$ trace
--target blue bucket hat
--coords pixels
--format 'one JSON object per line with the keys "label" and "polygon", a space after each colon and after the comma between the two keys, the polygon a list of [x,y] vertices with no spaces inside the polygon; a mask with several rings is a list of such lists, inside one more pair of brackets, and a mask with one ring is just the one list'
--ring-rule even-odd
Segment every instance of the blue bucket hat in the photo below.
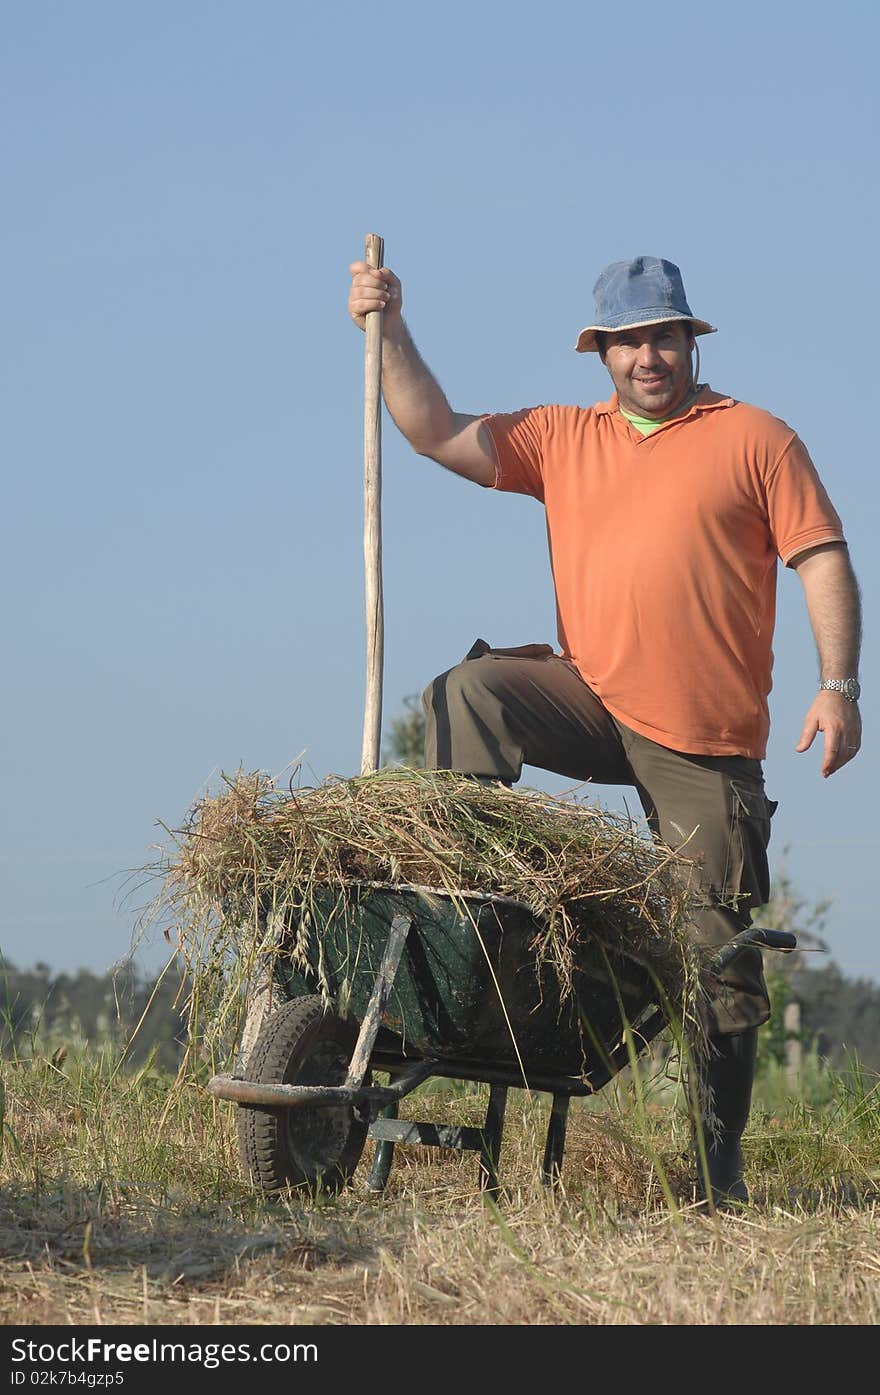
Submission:
{"label": "blue bucket hat", "polygon": [[578,352],[597,351],[596,332],[612,332],[659,323],[666,320],[685,320],[690,322],[695,335],[716,332],[715,327],[693,315],[687,302],[679,268],[669,261],[654,257],[641,256],[630,260],[610,264],[600,274],[594,285],[594,310],[596,323],[581,331],[575,347]]}

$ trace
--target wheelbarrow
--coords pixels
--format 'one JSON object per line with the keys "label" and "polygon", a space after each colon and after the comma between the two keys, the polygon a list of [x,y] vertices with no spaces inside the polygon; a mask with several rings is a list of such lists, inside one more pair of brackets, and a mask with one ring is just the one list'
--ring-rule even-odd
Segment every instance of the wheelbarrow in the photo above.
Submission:
{"label": "wheelbarrow", "polygon": [[[527,905],[504,897],[362,883],[348,892],[341,910],[338,896],[329,896],[303,949],[294,927],[284,932],[260,997],[269,1007],[255,1041],[244,1048],[235,1074],[214,1076],[207,1087],[214,1096],[237,1103],[241,1159],[253,1182],[268,1195],[290,1187],[334,1193],[350,1182],[369,1138],[377,1144],[367,1186],[376,1192],[385,1188],[396,1145],[424,1145],[479,1153],[479,1186],[495,1195],[508,1089],[523,1088],[553,1095],[542,1165],[542,1181],[554,1185],[560,1178],[570,1098],[596,1094],[637,1054],[641,1056],[669,1022],[670,1008],[648,967],[622,949],[613,955],[587,943],[575,963],[571,992],[562,994],[554,968],[536,956],[534,945],[539,926]],[[482,1128],[399,1119],[399,1103],[431,1076],[489,1084],[488,1106]],[[719,969],[747,944],[791,951],[797,939],[789,933],[751,927],[716,952],[712,967]],[[374,1071],[388,1074],[388,1085],[373,1084]],[[284,953],[285,933],[299,951]]]}

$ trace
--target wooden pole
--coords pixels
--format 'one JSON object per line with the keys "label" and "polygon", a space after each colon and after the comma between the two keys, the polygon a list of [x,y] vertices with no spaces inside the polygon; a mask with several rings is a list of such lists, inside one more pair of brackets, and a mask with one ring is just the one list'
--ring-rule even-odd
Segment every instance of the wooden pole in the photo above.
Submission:
{"label": "wooden pole", "polygon": [[792,1090],[799,1094],[802,1088],[803,1070],[803,1049],[801,1033],[801,1011],[800,1002],[791,1001],[785,1005],[783,1019],[785,1038],[785,1071],[787,1083]]}
{"label": "wooden pole", "polygon": [[[382,311],[373,311],[366,316],[365,351],[364,454],[364,543],[366,631],[366,689],[361,766],[361,775],[378,770],[382,714],[382,685],[384,646],[384,627],[381,556],[381,389]],[[379,235],[371,233],[365,238],[365,260],[370,267],[377,268],[383,264],[384,242]]]}

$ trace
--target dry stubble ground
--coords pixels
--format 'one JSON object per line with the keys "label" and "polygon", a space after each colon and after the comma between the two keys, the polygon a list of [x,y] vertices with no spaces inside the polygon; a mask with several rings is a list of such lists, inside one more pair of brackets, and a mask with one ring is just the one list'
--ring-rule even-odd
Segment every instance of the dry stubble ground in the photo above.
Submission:
{"label": "dry stubble ground", "polygon": [[[543,1325],[554,1324],[874,1324],[880,1314],[876,1091],[775,1119],[756,1109],[748,1138],[748,1176],[759,1203],[741,1215],[702,1216],[691,1207],[683,1125],[664,1098],[640,1118],[624,1095],[572,1108],[561,1191],[549,1195],[536,1176],[549,1100],[511,1091],[502,1169],[509,1196],[495,1210],[476,1191],[476,1159],[431,1149],[399,1150],[385,1195],[377,1198],[366,1189],[370,1144],[351,1188],[337,1198],[314,1202],[295,1196],[272,1203],[256,1195],[238,1174],[233,1107],[211,1100],[203,1089],[149,1072],[128,1078],[103,1058],[58,1069],[45,1060],[5,1067],[7,1109],[0,1214],[0,1320],[4,1325],[85,1324]],[[426,1094],[407,1111],[411,1116],[478,1123],[485,1105],[481,1091]],[[671,1209],[658,1180],[658,1158],[679,1209]]]}

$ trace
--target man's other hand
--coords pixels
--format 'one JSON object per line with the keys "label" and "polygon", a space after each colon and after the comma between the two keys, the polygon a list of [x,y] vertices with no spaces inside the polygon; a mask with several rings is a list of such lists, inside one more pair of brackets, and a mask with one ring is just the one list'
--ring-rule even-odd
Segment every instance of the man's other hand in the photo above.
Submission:
{"label": "man's other hand", "polygon": [[861,746],[861,719],[857,704],[831,690],[820,690],[806,714],[802,733],[795,750],[802,752],[809,750],[818,732],[824,733],[824,748],[821,771],[825,779],[853,759]]}

